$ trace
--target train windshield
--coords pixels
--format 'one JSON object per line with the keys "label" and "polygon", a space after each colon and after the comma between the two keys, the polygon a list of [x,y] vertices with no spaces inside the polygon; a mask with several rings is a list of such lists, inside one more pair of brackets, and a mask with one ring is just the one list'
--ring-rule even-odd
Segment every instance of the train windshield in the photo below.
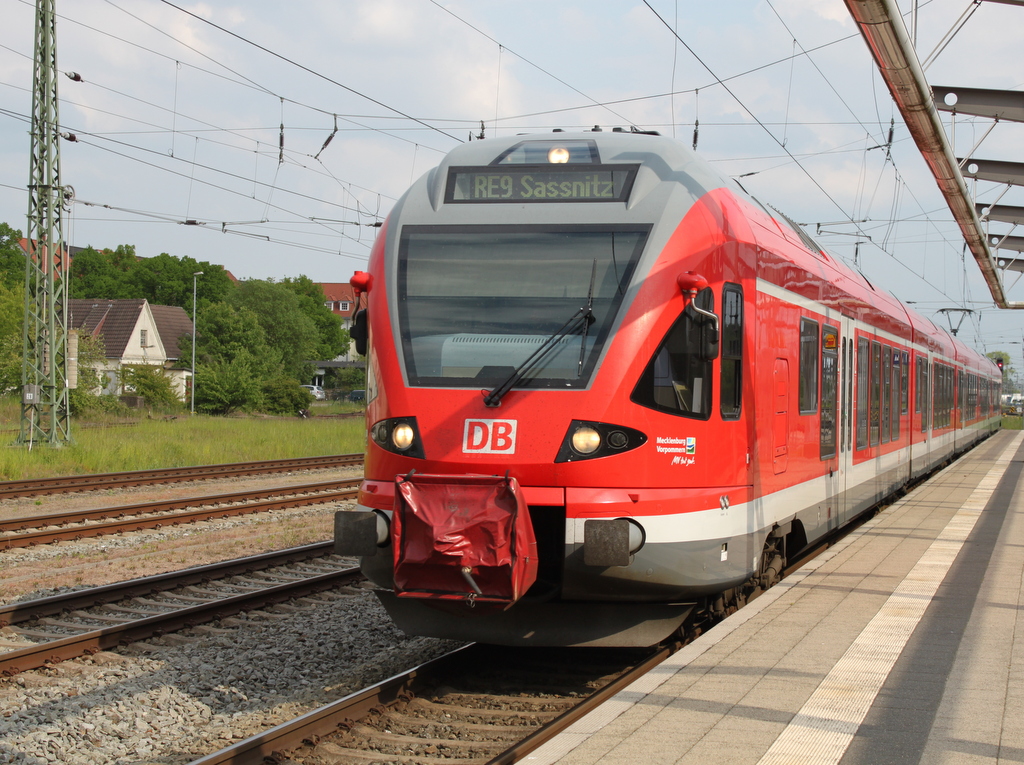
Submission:
{"label": "train windshield", "polygon": [[[583,388],[589,381],[649,232],[649,227],[599,225],[591,226],[478,226],[468,227],[404,226],[399,247],[398,290],[400,333],[410,385],[454,387],[485,387],[500,385],[539,349],[543,352],[516,387]],[[579,322],[579,329],[552,342],[552,337],[582,308],[590,314],[590,321]]]}

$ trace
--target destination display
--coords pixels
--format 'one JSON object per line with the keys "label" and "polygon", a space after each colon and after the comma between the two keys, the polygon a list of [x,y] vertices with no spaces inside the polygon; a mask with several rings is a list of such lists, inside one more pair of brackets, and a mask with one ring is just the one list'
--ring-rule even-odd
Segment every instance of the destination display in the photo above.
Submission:
{"label": "destination display", "polygon": [[445,203],[532,203],[573,202],[626,202],[639,166],[631,165],[560,165],[556,168],[550,165],[525,165],[513,167],[450,167],[445,198]]}

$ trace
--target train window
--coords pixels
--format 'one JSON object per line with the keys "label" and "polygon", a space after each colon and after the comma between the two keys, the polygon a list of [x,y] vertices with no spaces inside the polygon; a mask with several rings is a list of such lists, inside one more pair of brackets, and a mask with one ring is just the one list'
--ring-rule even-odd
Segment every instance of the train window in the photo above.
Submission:
{"label": "train window", "polygon": [[847,380],[849,373],[849,366],[847,362],[847,338],[843,337],[841,343],[841,378],[840,385],[841,389],[840,398],[841,401],[839,419],[840,417],[840,427],[839,448],[840,452],[845,451],[846,445],[846,437],[847,421],[846,417],[849,407]]}
{"label": "train window", "polygon": [[934,428],[941,428],[949,425],[950,399],[952,391],[951,381],[952,381],[951,371],[948,367],[934,362],[933,401],[934,412],[933,419]]}
{"label": "train window", "polygon": [[728,283],[723,286],[722,301],[722,339],[720,397],[720,411],[723,419],[734,419],[739,417],[741,410],[743,329],[743,293],[740,285]]}
{"label": "train window", "polygon": [[828,459],[836,456],[836,409],[838,374],[838,328],[825,325],[822,330],[821,402],[820,431],[820,459]]}
{"label": "train window", "polygon": [[[705,420],[709,418],[712,404],[712,362],[702,356],[702,336],[709,321],[697,313],[691,302],[671,327],[640,379],[631,396],[633,402],[646,407],[682,416]],[[707,288],[696,295],[695,302],[706,311],[714,311],[714,301],[711,289]]]}
{"label": "train window", "polygon": [[901,406],[900,408],[901,414],[907,414],[909,411],[909,354],[905,351],[901,353],[901,377],[900,381],[901,399]]}
{"label": "train window", "polygon": [[533,354],[538,354],[525,376],[516,382],[515,388],[585,388],[604,349],[632,273],[647,238],[649,226],[602,225],[565,225],[541,226],[404,226],[399,243],[396,298],[402,351],[410,386],[488,388],[504,384]]}
{"label": "train window", "polygon": [[847,347],[846,368],[849,370],[847,376],[847,407],[845,412],[846,434],[846,446],[847,450],[851,450],[853,437],[852,432],[853,389],[854,369],[854,346],[851,338]]}
{"label": "train window", "polygon": [[925,359],[921,356],[913,356],[914,369],[913,380],[913,413],[920,416],[923,405],[922,400],[924,391],[925,371],[924,373]]}
{"label": "train window", "polygon": [[921,433],[927,432],[929,427],[930,415],[929,394],[930,390],[929,383],[929,360],[925,357],[918,357],[917,399],[921,416]]}
{"label": "train window", "polygon": [[870,445],[874,446],[879,444],[880,428],[880,412],[882,387],[881,382],[881,344],[874,340],[871,344],[871,376],[870,383],[871,387],[869,407],[870,427]]}
{"label": "train window", "polygon": [[857,411],[856,446],[858,450],[868,447],[869,397],[869,370],[870,366],[869,341],[865,338],[858,338],[857,353],[856,407]]}
{"label": "train window", "polygon": [[892,358],[892,384],[891,407],[892,417],[891,440],[895,441],[899,439],[900,434],[902,399],[901,381],[902,359],[902,353],[894,348]]}
{"label": "train window", "polygon": [[818,362],[819,326],[817,322],[804,318],[800,321],[800,340],[799,351],[800,355],[799,374],[799,414],[809,414],[817,411],[818,386]]}
{"label": "train window", "polygon": [[881,421],[880,426],[881,443],[888,443],[890,439],[892,386],[892,349],[886,346],[882,346],[882,365],[881,388],[882,399],[881,404]]}

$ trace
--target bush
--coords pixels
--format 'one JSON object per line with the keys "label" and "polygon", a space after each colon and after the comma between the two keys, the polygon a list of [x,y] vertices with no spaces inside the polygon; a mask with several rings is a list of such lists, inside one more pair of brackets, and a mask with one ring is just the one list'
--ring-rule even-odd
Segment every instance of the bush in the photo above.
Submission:
{"label": "bush", "polygon": [[133,365],[121,367],[120,378],[126,392],[131,392],[144,398],[148,406],[164,409],[181,409],[182,403],[174,392],[170,378],[165,375],[161,367],[149,365]]}
{"label": "bush", "polygon": [[82,388],[69,390],[69,408],[72,415],[77,416],[94,416],[99,415],[130,416],[133,412],[115,395],[95,395]]}
{"label": "bush", "polygon": [[267,413],[276,414],[295,414],[301,409],[306,409],[312,404],[313,396],[307,389],[301,387],[297,380],[285,378],[276,378],[265,383],[262,388],[263,398],[263,408]]}
{"label": "bush", "polygon": [[226,414],[239,410],[249,410],[258,409],[262,403],[261,384],[254,372],[255,361],[247,351],[241,350],[231,362],[216,362],[198,367],[194,381],[197,411],[209,414]]}

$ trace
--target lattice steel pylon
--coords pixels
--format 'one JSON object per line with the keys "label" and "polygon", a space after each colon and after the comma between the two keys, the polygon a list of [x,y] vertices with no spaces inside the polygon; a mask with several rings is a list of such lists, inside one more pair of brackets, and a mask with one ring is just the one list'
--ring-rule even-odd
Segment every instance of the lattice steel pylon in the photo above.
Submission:
{"label": "lattice steel pylon", "polygon": [[66,192],[60,181],[60,166],[55,11],[55,0],[36,0],[32,124],[29,193],[23,346],[21,429],[18,444],[61,446],[71,442],[69,406],[67,307],[65,284],[67,273],[66,252],[62,234],[62,213]]}

